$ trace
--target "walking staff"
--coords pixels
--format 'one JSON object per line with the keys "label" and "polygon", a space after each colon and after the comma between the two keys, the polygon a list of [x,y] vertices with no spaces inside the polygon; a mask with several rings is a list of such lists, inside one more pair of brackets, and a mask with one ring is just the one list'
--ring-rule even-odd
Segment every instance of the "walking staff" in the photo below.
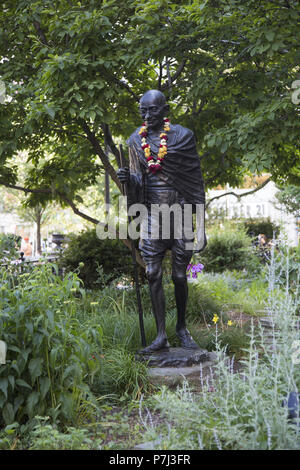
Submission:
{"label": "walking staff", "polygon": [[[142,347],[146,347],[146,340],[144,326],[142,305],[141,301],[140,290],[138,274],[138,270],[136,258],[136,254],[134,241],[135,240],[131,239],[131,244],[132,256],[134,275],[135,284],[137,301],[138,306],[139,320]],[[124,155],[122,146],[120,143],[119,147],[120,161],[121,167],[125,167]],[[123,193],[126,197],[128,193],[127,185],[126,183],[122,185],[123,189]],[[129,215],[128,218],[131,223],[132,219]]]}

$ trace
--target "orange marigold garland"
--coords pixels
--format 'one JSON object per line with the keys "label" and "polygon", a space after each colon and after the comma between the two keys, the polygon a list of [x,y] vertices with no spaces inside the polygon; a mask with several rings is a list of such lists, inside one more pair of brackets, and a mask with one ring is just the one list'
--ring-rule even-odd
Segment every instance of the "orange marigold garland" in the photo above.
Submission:
{"label": "orange marigold garland", "polygon": [[160,136],[160,142],[158,155],[156,161],[151,153],[151,149],[149,144],[147,142],[148,129],[146,123],[143,124],[139,132],[141,138],[142,144],[142,148],[144,151],[145,157],[148,163],[149,170],[155,174],[156,172],[161,170],[161,164],[163,160],[167,153],[167,143],[168,137],[166,133],[170,130],[170,121],[168,118],[164,118],[164,129]]}

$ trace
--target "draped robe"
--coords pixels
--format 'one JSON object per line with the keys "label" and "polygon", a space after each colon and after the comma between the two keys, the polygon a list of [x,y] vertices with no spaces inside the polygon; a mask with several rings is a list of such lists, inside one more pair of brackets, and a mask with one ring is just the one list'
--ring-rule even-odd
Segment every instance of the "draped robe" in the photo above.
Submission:
{"label": "draped robe", "polygon": [[[167,154],[162,163],[162,169],[155,174],[159,177],[163,179],[173,188],[181,194],[187,204],[205,204],[205,199],[204,184],[200,164],[200,160],[197,152],[195,139],[192,131],[179,125],[170,124],[170,129],[167,133],[168,138],[167,145]],[[141,144],[141,139],[138,128],[130,137],[127,142],[129,149],[130,183],[130,188],[128,196],[129,204],[138,202],[141,203],[146,203],[147,185],[147,179],[148,165]],[[156,158],[159,150],[159,146],[151,141],[151,154]]]}
{"label": "draped robe", "polygon": [[[192,131],[180,125],[175,125],[171,124],[170,129],[167,133],[168,138],[167,143],[167,152],[161,165],[161,170],[156,173],[157,177],[163,180],[183,197],[184,204],[192,204],[193,212],[196,212],[196,205],[205,205],[205,196],[204,183],[202,175],[199,156],[196,149],[196,143],[194,135]],[[136,203],[147,204],[147,185],[148,181],[147,174],[149,174],[148,164],[141,145],[141,137],[139,134],[140,127],[130,136],[127,142],[129,149],[130,182],[128,190],[128,206]],[[197,223],[196,239],[198,244],[196,251],[202,251],[206,244],[204,208]],[[159,140],[152,140],[148,137],[151,149],[151,153],[156,161],[159,148]]]}

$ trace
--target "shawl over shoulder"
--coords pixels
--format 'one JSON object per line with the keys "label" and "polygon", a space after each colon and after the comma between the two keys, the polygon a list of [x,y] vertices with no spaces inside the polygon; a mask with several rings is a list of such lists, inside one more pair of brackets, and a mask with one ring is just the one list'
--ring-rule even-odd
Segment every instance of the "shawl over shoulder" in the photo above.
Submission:
{"label": "shawl over shoulder", "polygon": [[[161,171],[157,173],[158,178],[161,174],[168,183],[184,197],[186,203],[194,204],[205,204],[205,199],[204,184],[200,164],[200,160],[197,152],[195,139],[192,131],[179,125],[171,125],[168,134],[168,152],[163,161]],[[130,171],[131,175],[130,180],[129,202],[144,202],[145,198],[145,177],[148,167],[141,145],[141,139],[139,133],[140,128],[137,128],[127,141],[129,148],[129,155]],[[158,146],[151,143],[152,154],[156,157],[158,152]]]}

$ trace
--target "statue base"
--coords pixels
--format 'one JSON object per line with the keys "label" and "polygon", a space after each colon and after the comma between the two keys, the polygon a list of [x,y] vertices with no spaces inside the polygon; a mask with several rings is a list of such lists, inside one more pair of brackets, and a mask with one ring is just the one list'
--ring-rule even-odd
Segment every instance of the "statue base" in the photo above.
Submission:
{"label": "statue base", "polygon": [[166,385],[172,388],[182,383],[186,380],[193,389],[198,390],[201,385],[201,378],[206,380],[206,376],[210,379],[212,370],[216,362],[216,354],[202,349],[186,349],[178,347],[160,350],[147,355],[139,353],[136,354],[136,361],[148,362],[148,368],[150,381],[156,386]]}
{"label": "statue base", "polygon": [[175,348],[162,349],[158,351],[152,352],[148,354],[137,353],[135,357],[137,361],[143,362],[147,362],[149,367],[188,367],[205,362],[210,360],[210,353],[203,349],[188,349],[177,347],[173,347]]}

